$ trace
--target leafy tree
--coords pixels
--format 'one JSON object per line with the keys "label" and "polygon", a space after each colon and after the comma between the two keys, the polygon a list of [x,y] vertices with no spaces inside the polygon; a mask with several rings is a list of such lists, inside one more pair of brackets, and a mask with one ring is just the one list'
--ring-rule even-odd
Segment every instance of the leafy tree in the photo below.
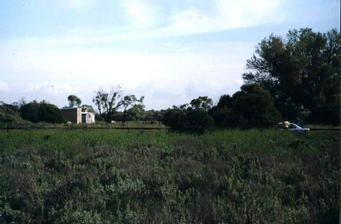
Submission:
{"label": "leafy tree", "polygon": [[217,105],[212,107],[209,111],[209,113],[214,119],[216,126],[219,127],[224,128],[222,127],[227,127],[231,126],[232,121],[231,120],[233,114],[232,113],[232,103],[233,99],[227,94],[221,96]]}
{"label": "leafy tree", "polygon": [[230,107],[232,102],[232,97],[230,95],[226,94],[227,95],[223,95],[221,96],[217,105],[217,107],[221,108],[226,107]]}
{"label": "leafy tree", "polygon": [[207,112],[213,105],[213,103],[212,99],[211,99],[206,96],[199,96],[198,98],[191,100],[190,104],[192,108],[193,109],[198,110],[202,110]]}
{"label": "leafy tree", "polygon": [[272,35],[260,42],[255,52],[251,59],[247,60],[247,67],[249,71],[243,75],[243,79],[247,84],[256,83],[270,92],[274,98],[276,107],[280,110],[285,118],[292,119],[296,119],[301,109],[308,109],[316,114],[319,109],[329,107],[332,105],[338,104],[339,96],[340,61],[339,61],[341,46],[340,35],[336,30],[332,30],[326,33],[316,33],[308,28],[297,30],[290,30],[284,40],[282,37]]}
{"label": "leafy tree", "polygon": [[64,118],[62,116],[61,112],[57,106],[52,104],[46,103],[41,103],[38,110],[38,115],[39,121],[43,121],[51,123],[62,123],[64,122]]}
{"label": "leafy tree", "polygon": [[93,102],[96,106],[101,117],[103,117],[105,121],[110,122],[111,118],[111,117],[116,110],[121,106],[120,102],[121,94],[121,90],[119,89],[117,90],[113,89],[109,92],[107,92],[103,90],[99,90],[96,92],[96,96],[93,98]]}
{"label": "leafy tree", "polygon": [[12,104],[7,104],[1,101],[0,102],[0,122],[7,123],[18,123],[22,122],[22,119],[19,114],[19,107],[16,106]]}
{"label": "leafy tree", "polygon": [[118,105],[123,107],[123,123],[125,123],[127,119],[127,112],[129,108],[132,108],[137,105],[141,105],[143,104],[144,96],[140,97],[140,99],[137,99],[135,95],[126,95],[128,96],[124,96],[122,100],[120,101]]}
{"label": "leafy tree", "polygon": [[23,119],[28,120],[35,123],[38,122],[42,121],[52,123],[60,123],[64,122],[64,120],[58,107],[52,104],[46,103],[48,102],[43,101],[39,103],[35,101],[32,102],[24,105],[20,108],[21,115]]}
{"label": "leafy tree", "polygon": [[177,131],[183,131],[187,129],[189,125],[188,123],[187,114],[187,110],[182,109],[175,107],[171,108],[173,109],[168,109],[165,113],[163,119],[163,123],[168,126]]}
{"label": "leafy tree", "polygon": [[140,120],[144,120],[146,116],[145,107],[143,104],[136,104],[126,111],[126,116],[127,120],[136,120],[134,121]]}
{"label": "leafy tree", "polygon": [[76,107],[80,106],[82,101],[77,96],[73,95],[69,95],[67,99],[68,99],[69,103],[69,106],[71,107],[78,106]]}
{"label": "leafy tree", "polygon": [[94,110],[92,106],[90,105],[83,104],[81,107],[83,112],[87,111],[90,112],[94,112]]}
{"label": "leafy tree", "polygon": [[197,132],[202,133],[214,127],[214,119],[209,115],[208,111],[212,107],[213,103],[211,99],[206,96],[202,97],[202,96],[191,101],[190,104],[184,104],[178,107],[174,106],[172,109],[168,109],[164,115],[163,122],[165,125],[170,126],[173,130],[182,131],[193,131]]}
{"label": "leafy tree", "polygon": [[36,101],[31,101],[33,102],[23,105],[20,109],[21,115],[24,120],[28,120],[35,123],[40,121],[38,114],[38,112],[40,104]]}
{"label": "leafy tree", "polygon": [[261,87],[256,84],[251,84],[249,85],[244,85],[241,87],[241,91],[236,92],[233,96],[232,116],[234,119],[234,126],[238,126],[243,128],[262,127],[268,127],[278,122],[281,118],[280,112],[276,109],[273,103],[273,99],[269,91],[265,90]]}
{"label": "leafy tree", "polygon": [[281,116],[279,112],[275,107],[273,103],[273,99],[269,91],[265,90],[261,87],[256,84],[252,84],[248,85],[243,85],[240,91],[236,92],[231,98],[229,95],[222,95],[217,105],[212,108],[209,112],[214,119],[216,126],[221,128],[232,127],[248,128],[261,127],[268,127],[274,124],[280,120]]}
{"label": "leafy tree", "polygon": [[187,110],[188,127],[186,127],[186,129],[197,132],[202,133],[213,128],[214,124],[214,120],[213,119],[206,111],[197,109],[196,110],[190,109]]}

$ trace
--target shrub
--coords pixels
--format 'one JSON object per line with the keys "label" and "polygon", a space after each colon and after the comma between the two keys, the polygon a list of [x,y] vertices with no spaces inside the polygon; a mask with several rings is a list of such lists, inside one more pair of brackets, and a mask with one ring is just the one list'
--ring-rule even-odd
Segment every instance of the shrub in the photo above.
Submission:
{"label": "shrub", "polygon": [[232,127],[249,128],[258,127],[262,128],[271,126],[277,122],[281,119],[281,115],[275,107],[273,103],[273,99],[268,91],[255,84],[251,84],[249,85],[243,85],[240,91],[236,92],[231,99],[226,95],[221,97],[221,99],[217,106],[213,108],[210,112],[214,118],[216,124],[220,127]]}
{"label": "shrub", "polygon": [[21,115],[23,119],[28,120],[35,123],[42,121],[52,123],[60,123],[64,122],[64,120],[58,107],[52,104],[49,104],[45,102],[38,103],[38,102],[33,101],[33,102],[23,105],[20,109]]}
{"label": "shrub", "polygon": [[8,104],[3,104],[1,105],[0,106],[0,122],[5,123],[19,123],[23,122],[22,119],[19,114],[19,111],[18,107]]}
{"label": "shrub", "polygon": [[201,132],[203,132],[207,130],[212,129],[214,125],[214,121],[212,117],[205,111],[201,110],[193,110],[189,109],[188,111],[187,109],[187,117],[189,125],[187,129],[194,131]]}
{"label": "shrub", "polygon": [[186,130],[188,127],[188,123],[186,110],[177,108],[173,108],[175,109],[169,109],[165,114],[163,119],[163,123],[168,126],[169,126],[174,130],[183,131],[181,130]]}

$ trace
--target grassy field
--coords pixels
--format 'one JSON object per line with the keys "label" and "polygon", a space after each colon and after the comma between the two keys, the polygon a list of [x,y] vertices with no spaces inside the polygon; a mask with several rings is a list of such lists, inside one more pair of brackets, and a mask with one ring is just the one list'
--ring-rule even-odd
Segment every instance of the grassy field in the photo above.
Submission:
{"label": "grassy field", "polygon": [[125,130],[47,129],[49,130],[0,130],[0,223],[79,223],[318,223],[337,223],[340,172],[338,164],[339,148],[339,132],[314,132],[298,134],[280,130],[234,130],[218,131],[201,135],[172,133],[165,130],[157,131]]}
{"label": "grassy field", "polygon": [[136,128],[149,129],[166,129],[166,126],[160,122],[154,121],[128,121],[123,124],[123,122],[117,122],[113,124],[104,122],[98,122],[91,124],[75,124],[67,125],[66,123],[56,124],[49,123],[43,122],[34,123],[25,121],[21,123],[0,123],[0,130],[3,129],[124,129],[132,129]]}

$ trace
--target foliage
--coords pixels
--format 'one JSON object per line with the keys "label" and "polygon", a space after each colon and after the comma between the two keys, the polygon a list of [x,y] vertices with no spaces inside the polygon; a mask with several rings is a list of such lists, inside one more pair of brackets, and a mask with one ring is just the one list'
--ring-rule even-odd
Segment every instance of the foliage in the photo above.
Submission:
{"label": "foliage", "polygon": [[210,110],[210,113],[213,117],[217,126],[222,128],[227,127],[252,128],[259,128],[269,127],[273,125],[280,120],[281,116],[277,109],[275,107],[273,103],[273,99],[268,91],[262,88],[256,84],[252,84],[248,85],[243,85],[240,91],[236,92],[231,98],[229,95],[222,95],[217,105]]}
{"label": "foliage", "polygon": [[164,115],[163,119],[163,123],[168,126],[169,126],[174,130],[180,131],[185,130],[189,126],[187,116],[187,111],[176,107],[172,109],[168,109]]}
{"label": "foliage", "polygon": [[76,106],[80,106],[82,101],[77,96],[73,95],[69,95],[67,99],[68,99],[69,103],[69,106],[72,107]]}
{"label": "foliage", "polygon": [[52,104],[47,103],[43,101],[39,103],[35,101],[32,102],[24,105],[20,108],[20,112],[23,119],[28,120],[35,123],[42,121],[44,122],[55,123],[61,123],[65,122],[58,107]]}
{"label": "foliage", "polygon": [[[112,120],[121,120],[124,124],[128,118],[128,111],[132,116],[136,112],[143,112],[141,111],[136,111],[136,109],[143,109],[134,107],[140,105],[143,107],[143,102],[144,98],[143,96],[139,99],[134,95],[127,95],[122,98],[122,93],[121,89],[116,90],[112,88],[111,92],[106,92],[102,90],[97,91],[96,95],[93,99],[93,102],[97,107],[99,114],[95,119],[104,120],[109,123]],[[123,113],[116,111],[120,108],[123,108]],[[130,111],[128,110],[133,109]]]}
{"label": "foliage", "polygon": [[126,116],[124,122],[129,121],[141,121],[145,120],[146,113],[145,108],[146,107],[142,104],[137,104],[135,105],[134,105],[129,109],[126,112]]}
{"label": "foliage", "polygon": [[212,99],[211,99],[206,96],[199,96],[198,98],[191,100],[190,104],[192,109],[197,110],[202,110],[207,112],[213,105],[213,103]]}
{"label": "foliage", "polygon": [[[130,114],[141,112],[141,109],[145,110],[144,109],[143,101],[144,99],[143,95],[140,99],[137,99],[135,95],[127,95],[123,97],[123,98],[119,103],[119,105],[123,107],[123,123],[125,123],[127,119],[128,113],[128,108],[130,108]],[[139,107],[136,106],[140,105],[139,106]]]}
{"label": "foliage", "polygon": [[171,133],[160,131],[73,130],[27,130],[21,131],[0,132],[0,223],[237,223],[294,223],[337,223],[339,188],[338,150],[339,134],[332,132],[313,132],[306,135],[299,135],[285,131],[265,130],[250,130],[244,131],[234,130],[214,132],[209,134],[197,135]]}
{"label": "foliage", "polygon": [[109,122],[111,121],[111,117],[116,110],[121,106],[119,102],[121,95],[121,90],[119,89],[117,90],[113,89],[109,92],[107,92],[103,90],[99,90],[96,92],[96,96],[93,98],[93,102],[96,106],[98,110],[100,117],[102,117],[105,121]]}
{"label": "foliage", "polygon": [[[269,91],[275,100],[275,104],[285,118],[295,120],[301,108],[308,109],[313,112],[312,116],[315,117],[314,112],[320,111],[321,106],[325,108],[331,105],[339,104],[339,93],[340,63],[339,59],[341,50],[340,34],[336,30],[332,30],[326,33],[313,32],[310,28],[296,30],[290,30],[285,39],[278,36],[271,35],[260,42],[252,58],[247,61],[247,68],[251,71],[242,75],[246,83],[256,83]],[[323,116],[321,121],[328,123],[339,118],[333,114],[332,120],[327,116]]]}
{"label": "foliage", "polygon": [[188,109],[187,111],[188,127],[186,127],[186,129],[197,132],[202,133],[208,130],[211,130],[214,126],[214,121],[213,119],[206,111],[198,109]]}
{"label": "foliage", "polygon": [[90,105],[84,104],[80,107],[82,108],[82,112],[87,112],[85,111],[90,112],[94,113],[95,112],[92,106]]}
{"label": "foliage", "polygon": [[265,90],[259,86],[255,84],[245,85],[241,86],[241,91],[236,92],[233,96],[233,105],[232,109],[234,118],[234,125],[240,127],[245,127],[249,128],[254,127],[269,127],[273,125],[280,120],[281,116],[273,104],[273,100],[269,92]]}
{"label": "foliage", "polygon": [[185,104],[178,107],[174,106],[172,109],[168,109],[164,115],[163,119],[163,123],[168,126],[177,131],[193,131],[197,132],[202,133],[213,128],[214,124],[213,118],[208,114],[208,111],[211,107],[213,103],[211,99],[206,96],[201,97],[192,100],[190,104]]}
{"label": "foliage", "polygon": [[149,111],[145,111],[144,120],[147,121],[154,121],[161,122],[163,118],[166,111],[164,110],[147,110]]}
{"label": "foliage", "polygon": [[0,105],[0,122],[3,123],[22,123],[23,121],[20,115],[19,107],[14,105],[2,103]]}

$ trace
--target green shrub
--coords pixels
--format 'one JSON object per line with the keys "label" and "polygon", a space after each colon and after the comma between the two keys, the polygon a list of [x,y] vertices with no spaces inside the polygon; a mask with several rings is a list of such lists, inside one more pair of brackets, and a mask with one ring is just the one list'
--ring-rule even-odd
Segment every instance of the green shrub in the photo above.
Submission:
{"label": "green shrub", "polygon": [[51,123],[63,123],[64,121],[60,111],[57,106],[43,102],[39,103],[34,101],[34,102],[29,103],[24,105],[20,108],[21,115],[23,119],[36,123],[41,121]]}
{"label": "green shrub", "polygon": [[23,121],[21,117],[20,118],[19,108],[15,106],[8,104],[0,104],[0,123],[22,123]]}

